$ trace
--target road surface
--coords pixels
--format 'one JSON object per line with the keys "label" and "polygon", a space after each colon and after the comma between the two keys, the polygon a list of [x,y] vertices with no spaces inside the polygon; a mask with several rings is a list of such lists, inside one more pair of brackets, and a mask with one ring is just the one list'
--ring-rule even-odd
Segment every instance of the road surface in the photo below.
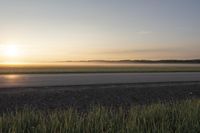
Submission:
{"label": "road surface", "polygon": [[183,82],[196,81],[200,81],[200,72],[179,72],[175,73],[98,73],[78,74],[34,74],[14,75],[0,75],[0,88],[25,87],[35,87],[56,86],[61,86],[76,85],[80,85],[101,84],[110,84],[131,83],[142,83],[163,82]]}

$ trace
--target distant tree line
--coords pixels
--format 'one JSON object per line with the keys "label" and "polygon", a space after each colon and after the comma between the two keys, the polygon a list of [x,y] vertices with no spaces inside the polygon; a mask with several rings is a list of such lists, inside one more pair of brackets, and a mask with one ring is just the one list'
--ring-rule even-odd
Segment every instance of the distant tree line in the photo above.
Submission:
{"label": "distant tree line", "polygon": [[186,63],[191,64],[198,64],[200,63],[200,59],[184,60],[176,60],[172,59],[174,60],[168,59],[170,60],[88,60],[72,61],[59,61],[62,62],[97,62],[102,63],[100,62],[105,63],[183,63],[188,64]]}

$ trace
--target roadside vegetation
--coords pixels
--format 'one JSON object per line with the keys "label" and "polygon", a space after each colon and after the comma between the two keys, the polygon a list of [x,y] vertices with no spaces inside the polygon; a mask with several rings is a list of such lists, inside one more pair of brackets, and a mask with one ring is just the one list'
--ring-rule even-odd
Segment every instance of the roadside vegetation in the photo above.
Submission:
{"label": "roadside vegetation", "polygon": [[183,102],[162,104],[160,103],[151,105],[141,106],[135,106],[128,109],[119,108],[113,109],[106,107],[96,106],[87,111],[81,112],[76,110],[72,108],[65,110],[49,110],[41,111],[43,110],[32,109],[27,107],[21,110],[14,111],[1,113],[0,120],[0,132],[3,133],[68,133],[130,133],[195,133],[200,132],[200,100],[188,100]]}

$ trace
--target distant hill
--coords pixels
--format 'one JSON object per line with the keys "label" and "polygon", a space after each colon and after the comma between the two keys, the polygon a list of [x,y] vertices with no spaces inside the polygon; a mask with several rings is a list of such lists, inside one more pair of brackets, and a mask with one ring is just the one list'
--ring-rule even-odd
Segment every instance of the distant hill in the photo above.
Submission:
{"label": "distant hill", "polygon": [[102,63],[100,62],[105,63],[173,63],[188,64],[200,64],[200,59],[193,59],[191,60],[88,60],[72,61],[59,61],[62,62],[97,62]]}

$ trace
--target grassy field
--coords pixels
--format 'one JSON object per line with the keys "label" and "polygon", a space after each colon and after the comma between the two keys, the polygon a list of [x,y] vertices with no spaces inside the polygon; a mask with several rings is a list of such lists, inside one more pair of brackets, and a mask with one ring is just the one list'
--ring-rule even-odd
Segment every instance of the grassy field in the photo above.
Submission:
{"label": "grassy field", "polygon": [[10,112],[6,112],[0,115],[0,132],[3,133],[53,133],[112,133],[178,133],[195,133],[200,132],[200,100],[188,100],[182,102],[176,103],[160,104],[156,104],[144,106],[140,106],[132,107],[127,110],[120,108],[113,110],[109,108],[104,107],[96,106],[92,108],[87,112],[81,113],[72,108],[71,109],[63,110],[44,111],[27,108],[21,110]]}
{"label": "grassy field", "polygon": [[41,66],[0,66],[0,74],[44,74],[63,73],[101,73],[114,72],[112,73],[119,72],[161,72],[200,72],[200,66],[158,66],[154,65],[156,66]]}

